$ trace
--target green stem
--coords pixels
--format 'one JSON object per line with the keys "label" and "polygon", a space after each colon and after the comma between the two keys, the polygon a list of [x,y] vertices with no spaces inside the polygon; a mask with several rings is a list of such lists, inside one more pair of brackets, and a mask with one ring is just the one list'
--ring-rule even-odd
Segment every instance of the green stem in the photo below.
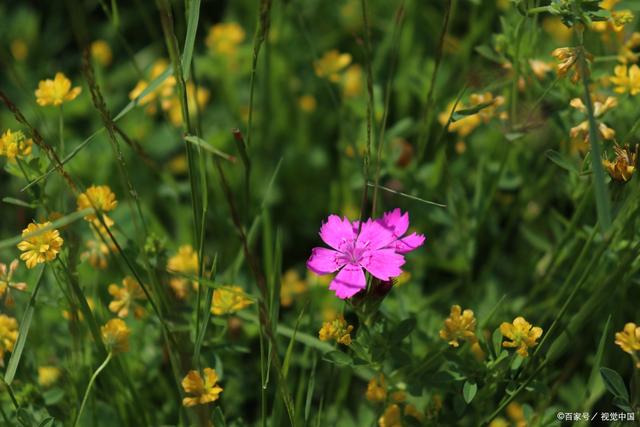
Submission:
{"label": "green stem", "polygon": [[59,108],[59,141],[60,147],[59,145],[60,155],[62,157],[64,157],[65,148],[64,137],[64,122],[63,105],[61,104]]}
{"label": "green stem", "polygon": [[109,352],[106,358],[103,363],[99,366],[93,374],[89,382],[86,390],[80,407],[74,423],[74,427],[78,426],[91,389],[97,377],[107,365],[112,358],[113,354],[112,352]]}

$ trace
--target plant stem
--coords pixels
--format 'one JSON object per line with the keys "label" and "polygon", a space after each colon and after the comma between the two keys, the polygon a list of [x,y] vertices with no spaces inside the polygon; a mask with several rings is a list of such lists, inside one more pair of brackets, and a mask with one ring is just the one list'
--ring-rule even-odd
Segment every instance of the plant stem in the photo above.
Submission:
{"label": "plant stem", "polygon": [[78,426],[91,389],[97,377],[107,365],[110,361],[112,359],[113,353],[109,352],[106,358],[102,364],[98,367],[91,377],[86,390],[80,407],[74,423],[74,427]]}

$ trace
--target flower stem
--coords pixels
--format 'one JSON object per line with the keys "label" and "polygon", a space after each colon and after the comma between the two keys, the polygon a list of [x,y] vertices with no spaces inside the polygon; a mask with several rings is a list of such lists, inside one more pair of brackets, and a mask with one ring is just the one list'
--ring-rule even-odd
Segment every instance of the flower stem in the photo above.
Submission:
{"label": "flower stem", "polygon": [[80,420],[90,392],[93,385],[97,377],[101,372],[107,365],[111,359],[114,353],[109,352],[106,358],[102,364],[98,367],[91,377],[86,390],[80,407],[74,423],[74,427],[77,427]]}
{"label": "flower stem", "polygon": [[63,105],[61,104],[59,108],[59,139],[60,147],[59,145],[60,156],[63,157],[64,155],[65,148],[64,137],[64,124]]}

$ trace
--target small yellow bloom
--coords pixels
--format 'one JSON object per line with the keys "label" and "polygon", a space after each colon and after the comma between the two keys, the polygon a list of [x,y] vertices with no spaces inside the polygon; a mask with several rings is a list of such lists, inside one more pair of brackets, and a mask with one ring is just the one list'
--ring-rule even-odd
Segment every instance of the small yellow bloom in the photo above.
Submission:
{"label": "small yellow bloom", "polygon": [[[84,317],[80,309],[74,310],[76,311],[63,310],[62,315],[66,320],[71,320],[75,318],[76,319],[81,321],[85,318]],[[93,312],[95,308],[95,303],[93,299],[94,298],[88,297],[86,298],[87,306],[88,304],[90,310]]]}
{"label": "small yellow bloom", "polygon": [[12,132],[11,130],[6,130],[0,138],[0,156],[6,156],[11,163],[17,158],[23,159],[32,153],[33,140],[30,138],[26,138],[23,132],[21,131]]}
{"label": "small yellow bloom", "polygon": [[41,366],[37,368],[38,374],[38,382],[41,387],[47,388],[53,385],[57,382],[61,375],[61,371],[58,367],[52,366]]}
{"label": "small yellow bloom", "polygon": [[482,93],[471,94],[469,100],[469,105],[464,105],[460,103],[456,106],[455,111],[471,108],[483,104],[490,104],[477,113],[465,116],[455,121],[449,122],[450,117],[454,111],[455,101],[450,102],[445,111],[438,115],[438,120],[443,127],[449,123],[448,132],[456,133],[462,138],[467,136],[483,123],[488,123],[492,118],[496,116],[497,108],[503,105],[505,101],[504,97],[500,96],[495,97],[490,92]]}
{"label": "small yellow bloom", "polygon": [[218,380],[218,377],[215,369],[205,368],[204,371],[204,380],[198,371],[192,370],[185,376],[181,383],[185,393],[192,395],[183,399],[183,406],[190,407],[202,404],[207,404],[218,400],[220,394],[224,389],[217,384]]}
{"label": "small yellow bloom", "polygon": [[[616,98],[610,96],[603,100],[593,97],[593,106],[594,116],[597,120],[598,130],[603,139],[610,140],[614,139],[615,135],[615,130],[609,127],[599,119],[612,109],[616,108],[618,104]],[[570,135],[573,140],[583,140],[586,145],[589,141],[589,124],[587,119],[570,129]],[[581,98],[575,98],[570,101],[570,106],[586,114],[587,114],[587,110]]]}
{"label": "small yellow bloom", "polygon": [[282,278],[280,290],[280,304],[284,307],[288,307],[292,305],[295,297],[305,293],[308,289],[308,285],[306,281],[302,280],[296,270],[290,269],[284,273]]}
{"label": "small yellow bloom", "polygon": [[252,304],[252,302],[241,287],[237,286],[230,286],[232,287],[215,289],[213,295],[211,309],[211,314],[218,316],[234,313],[243,309]]}
{"label": "small yellow bloom", "polygon": [[[94,208],[103,213],[109,212],[117,207],[118,203],[115,195],[108,185],[97,186],[93,185],[87,189],[84,193],[80,194],[77,199],[77,210],[80,211],[89,208]],[[85,216],[85,220],[94,222],[98,219],[94,213]],[[109,226],[109,221],[105,221]]]}
{"label": "small yellow bloom", "polygon": [[23,282],[17,283],[13,281],[13,275],[19,264],[19,260],[13,260],[7,269],[7,264],[0,263],[0,298],[5,298],[5,305],[8,307],[12,307],[15,303],[10,291],[14,289],[19,291],[23,291],[27,289],[27,284]]}
{"label": "small yellow bloom", "polygon": [[35,92],[37,103],[41,106],[46,106],[50,105],[59,106],[66,102],[74,100],[81,93],[81,88],[77,87],[71,88],[71,82],[62,72],[57,72],[53,81],[52,79],[40,80],[38,88]]}
{"label": "small yellow bloom", "polygon": [[588,64],[592,59],[592,55],[580,48],[572,47],[564,47],[560,48],[557,48],[550,54],[559,61],[557,68],[557,73],[559,77],[565,77],[571,70],[573,73],[571,79],[571,81],[575,83],[582,78],[580,66],[578,63],[579,55],[584,54],[587,62],[587,73],[588,71]]}
{"label": "small yellow bloom", "polygon": [[618,61],[624,64],[632,63],[637,62],[640,57],[640,55],[637,51],[638,47],[640,47],[640,32],[633,32],[620,48],[618,55]]}
{"label": "small yellow bloom", "polygon": [[489,427],[509,427],[510,425],[508,421],[504,418],[502,417],[498,417],[491,421],[491,424],[490,422]]}
{"label": "small yellow bloom", "polygon": [[440,330],[439,335],[442,339],[448,341],[449,345],[453,347],[459,347],[459,340],[467,340],[474,343],[476,340],[475,330],[476,326],[476,321],[473,310],[467,309],[463,311],[459,305],[454,305],[451,307],[450,316],[444,321],[444,328]]}
{"label": "small yellow bloom", "polygon": [[121,287],[116,284],[110,284],[108,288],[108,292],[114,299],[109,304],[109,310],[121,318],[127,317],[131,308],[133,308],[135,318],[143,317],[144,312],[144,308],[135,301],[145,300],[146,296],[140,284],[133,278],[128,276],[123,279]]}
{"label": "small yellow bloom", "polygon": [[352,98],[357,96],[361,94],[363,89],[363,74],[362,67],[358,64],[353,64],[347,68],[345,72],[342,80],[343,94],[345,98]]}
{"label": "small yellow bloom", "polygon": [[625,324],[623,330],[615,334],[615,344],[619,346],[623,351],[633,355],[636,351],[640,350],[640,327],[633,323],[630,322]]}
{"label": "small yellow bloom", "polygon": [[346,321],[342,315],[341,315],[331,321],[324,322],[319,332],[319,339],[322,341],[334,340],[341,344],[350,345],[352,341],[350,333],[354,330],[353,325],[348,325]]}
{"label": "small yellow bloom", "polygon": [[352,61],[352,56],[347,53],[341,53],[336,50],[331,50],[327,52],[319,59],[314,62],[314,69],[317,76],[321,78],[326,78],[331,81],[336,83],[340,81],[341,77],[341,74]]}
{"label": "small yellow bloom", "polygon": [[122,319],[116,318],[114,319],[110,319],[105,325],[101,327],[102,338],[106,347],[107,347],[108,351],[116,353],[125,352],[129,351],[129,337],[131,333],[130,329]]}
{"label": "small yellow bloom", "polygon": [[543,335],[543,330],[539,327],[535,327],[526,321],[523,317],[519,316],[511,323],[503,322],[500,326],[500,331],[503,336],[512,341],[506,341],[502,343],[503,347],[512,348],[517,348],[517,352],[521,357],[528,357],[528,349],[537,345],[537,340]]}
{"label": "small yellow bloom", "polygon": [[[138,100],[138,104],[142,106],[147,106],[145,110],[148,114],[152,115],[156,113],[157,109],[155,103],[152,101],[155,101],[157,95],[156,91],[151,91],[144,96]],[[144,90],[148,88],[148,83],[144,80],[140,80],[136,85],[129,93],[129,99],[134,100],[140,96]]]}
{"label": "small yellow bloom", "polygon": [[105,67],[111,64],[113,54],[109,45],[106,41],[102,40],[96,40],[91,44],[90,49],[91,55],[96,62]]}
{"label": "small yellow bloom", "polygon": [[375,376],[369,381],[365,395],[367,400],[374,402],[382,402],[386,400],[387,394],[387,385],[386,380],[382,372],[379,376]]}
{"label": "small yellow bloom", "polygon": [[[187,275],[196,276],[198,273],[198,254],[196,253],[191,245],[187,244],[179,247],[177,254],[168,259],[167,270]],[[183,277],[175,277],[170,280],[170,285],[174,292],[177,298],[182,299],[186,298],[190,284],[195,290],[197,287],[197,281],[191,281]]]}
{"label": "small yellow bloom", "polygon": [[[51,261],[56,258],[64,242],[57,229],[49,229],[45,231],[39,231],[52,224],[47,222],[40,224],[34,221],[23,230],[22,235],[23,240],[16,247],[23,252],[20,257],[26,264],[29,269],[33,268],[38,264]],[[32,233],[38,233],[33,236]]]}
{"label": "small yellow bloom", "polygon": [[298,99],[298,103],[299,107],[303,112],[308,113],[315,111],[317,104],[315,97],[311,95],[303,95]]}
{"label": "small yellow bloom", "polygon": [[[210,98],[210,91],[207,89],[200,86],[196,88],[192,81],[186,84],[187,100],[189,115],[193,121],[198,113],[201,115]],[[178,126],[182,125],[183,116],[181,104],[178,98],[174,97],[170,101],[166,101],[162,108],[168,111],[169,120],[174,126]]]}
{"label": "small yellow bloom", "polygon": [[233,21],[229,23],[222,23],[214,25],[210,30],[205,42],[207,47],[213,52],[228,57],[233,57],[236,53],[238,46],[245,40],[245,33],[241,26]]}
{"label": "small yellow bloom", "polygon": [[111,244],[109,246],[101,241],[91,239],[86,242],[87,250],[82,253],[80,258],[83,261],[87,259],[92,267],[103,270],[107,268],[109,256],[111,251],[115,251],[116,249],[115,245]]}
{"label": "small yellow bloom", "polygon": [[539,79],[544,79],[548,73],[552,71],[552,66],[548,63],[541,60],[535,59],[529,59],[529,64],[535,76]]}
{"label": "small yellow bloom", "polygon": [[5,315],[0,313],[0,366],[4,366],[4,356],[5,352],[12,352],[14,348],[16,341],[18,337],[18,323],[16,319]]}
{"label": "small yellow bloom", "polygon": [[411,404],[407,404],[406,406],[405,404],[404,412],[405,416],[410,416],[416,419],[421,422],[425,419],[425,414],[419,411],[415,406]]}
{"label": "small yellow bloom", "polygon": [[615,145],[614,148],[616,155],[615,161],[612,162],[606,159],[602,161],[603,165],[613,180],[620,182],[626,182],[631,179],[636,167],[637,159],[637,145],[636,147],[636,151],[631,151],[628,146],[622,147]]}
{"label": "small yellow bloom", "polygon": [[634,63],[631,67],[627,67],[627,65],[619,65],[614,68],[614,76],[610,77],[610,81],[615,85],[614,91],[621,94],[628,92],[633,96],[637,95],[640,91],[640,67]]}
{"label": "small yellow bloom", "polygon": [[521,405],[515,402],[511,402],[506,408],[506,412],[508,417],[510,418],[512,422],[515,427],[527,427],[527,424],[523,409]]}
{"label": "small yellow bloom", "polygon": [[379,418],[378,423],[379,427],[402,427],[402,417],[399,405],[395,403],[393,403],[386,408],[382,416]]}

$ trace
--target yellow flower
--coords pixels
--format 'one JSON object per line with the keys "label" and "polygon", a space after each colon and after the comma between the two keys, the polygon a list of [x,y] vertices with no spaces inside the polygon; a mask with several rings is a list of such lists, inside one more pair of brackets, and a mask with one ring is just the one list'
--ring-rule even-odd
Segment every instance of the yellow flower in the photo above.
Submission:
{"label": "yellow flower", "polygon": [[382,402],[386,400],[387,394],[387,384],[384,376],[382,373],[377,376],[373,377],[368,383],[366,393],[365,392],[366,399],[372,402]]}
{"label": "yellow flower", "polygon": [[640,67],[634,63],[631,67],[627,67],[627,65],[619,65],[614,68],[614,76],[610,77],[610,81],[615,85],[614,91],[621,94],[628,92],[633,96],[637,95],[640,91]]}
{"label": "yellow flower", "polygon": [[512,341],[506,341],[502,343],[503,347],[512,348],[517,348],[517,352],[521,357],[528,357],[528,349],[537,345],[537,340],[543,335],[543,330],[539,327],[535,327],[526,321],[523,317],[519,316],[511,323],[503,322],[500,326],[500,331],[503,336]]}
{"label": "yellow flower", "polygon": [[[83,193],[78,196],[77,201],[77,210],[80,211],[89,208],[94,208],[104,213],[108,212],[116,208],[118,203],[115,195],[110,188],[111,187],[105,185],[99,186],[94,186],[90,187]],[[85,220],[90,221],[95,221],[98,219],[94,213],[85,216]]]}
{"label": "yellow flower", "polygon": [[4,366],[3,360],[5,352],[12,352],[14,348],[16,341],[18,337],[18,323],[15,318],[9,317],[3,314],[0,314],[0,366]]}
{"label": "yellow flower", "polygon": [[640,350],[640,327],[633,323],[630,322],[625,324],[623,330],[615,334],[615,344],[619,346],[623,351],[633,355],[636,351]]}
{"label": "yellow flower", "polygon": [[[67,310],[63,310],[62,315],[66,320],[71,320],[74,318],[81,321],[85,318],[84,317],[82,313],[79,309],[77,311],[71,312]],[[94,311],[95,305],[93,298],[87,296],[86,300],[87,304],[92,312]]]}
{"label": "yellow flower", "polygon": [[350,345],[352,341],[350,333],[355,329],[352,325],[348,325],[346,321],[342,315],[341,315],[331,321],[324,322],[319,332],[319,339],[322,341],[334,340],[341,344]]}
{"label": "yellow flower", "polygon": [[[170,272],[174,272],[195,276],[198,274],[198,255],[190,244],[180,246],[177,254],[168,259],[167,268]],[[190,281],[183,277],[175,277],[170,280],[170,285],[176,295],[176,298],[183,299],[187,296],[190,284],[195,290],[197,287],[197,281]]]}
{"label": "yellow flower", "polygon": [[529,64],[535,76],[539,79],[544,79],[549,72],[552,71],[552,66],[548,63],[541,60],[535,59],[529,59]]}
{"label": "yellow flower", "polygon": [[[210,98],[210,91],[207,89],[200,86],[196,88],[192,81],[186,84],[187,100],[189,115],[193,121],[198,113],[201,115]],[[178,97],[176,96],[162,106],[163,109],[168,111],[169,121],[175,126],[180,126],[183,120],[182,113],[182,108]]]}
{"label": "yellow flower", "polygon": [[317,104],[316,99],[311,95],[303,95],[298,99],[298,103],[299,107],[303,112],[310,113],[314,111],[315,111]]}
{"label": "yellow flower", "polygon": [[314,62],[314,69],[317,76],[321,78],[326,78],[333,82],[340,82],[342,71],[351,63],[352,59],[351,55],[347,53],[340,53],[336,50],[331,50],[322,55],[324,56]]}
{"label": "yellow flower", "polygon": [[300,277],[297,271],[291,269],[286,271],[282,278],[280,292],[280,304],[284,307],[288,307],[292,305],[295,297],[306,292],[308,288],[308,284],[303,280]]}
{"label": "yellow flower", "polygon": [[6,156],[8,160],[13,162],[17,158],[24,158],[30,155],[32,151],[33,140],[30,138],[26,138],[22,131],[13,132],[10,130],[6,130],[0,138],[0,156]]}
{"label": "yellow flower", "polygon": [[509,422],[505,419],[501,417],[498,417],[491,421],[491,422],[489,425],[489,427],[509,427]]}
{"label": "yellow flower", "polygon": [[439,335],[440,337],[448,342],[451,347],[459,347],[459,340],[468,340],[475,343],[476,339],[475,331],[476,325],[476,321],[473,310],[467,309],[463,311],[459,305],[454,305],[451,307],[450,316],[444,321],[444,328],[440,330]]}
{"label": "yellow flower", "polygon": [[527,424],[523,409],[521,405],[515,402],[511,402],[506,408],[507,415],[511,420],[516,427],[527,427]]}
{"label": "yellow flower", "polygon": [[131,331],[123,320],[118,318],[110,319],[101,329],[102,338],[106,347],[107,347],[108,351],[116,353],[123,352],[127,352],[129,349],[129,338]]}
{"label": "yellow flower", "polygon": [[346,98],[350,98],[358,96],[362,93],[363,85],[363,74],[362,67],[358,64],[353,64],[347,68],[345,72],[342,80],[343,94]]}
{"label": "yellow flower", "polygon": [[252,302],[248,297],[241,287],[237,286],[230,286],[232,287],[215,289],[213,295],[211,309],[211,313],[218,316],[226,314],[230,314],[241,310],[252,304]]}
{"label": "yellow flower", "polygon": [[108,288],[108,292],[114,299],[109,304],[109,310],[121,318],[127,317],[131,308],[133,308],[135,317],[140,318],[144,313],[144,308],[137,303],[136,300],[145,300],[146,296],[140,284],[134,278],[127,276],[122,281],[122,287],[120,287],[116,284],[110,284]]}
{"label": "yellow flower", "polygon": [[587,52],[575,47],[561,47],[563,48],[558,48],[551,52],[551,55],[559,61],[557,68],[557,73],[559,77],[565,77],[570,71],[574,71],[570,80],[575,83],[582,78],[581,73],[580,66],[578,63],[579,55],[584,53],[587,64],[588,69],[588,64],[592,59],[592,55]]}
{"label": "yellow flower", "polygon": [[636,147],[636,151],[631,152],[628,146],[622,147],[615,145],[614,148],[616,155],[614,163],[606,159],[602,160],[603,165],[613,180],[620,182],[627,182],[632,176],[635,170],[637,161],[637,145]]}
{"label": "yellow flower", "polygon": [[[137,104],[143,106],[147,105],[145,110],[148,114],[153,115],[157,110],[155,103],[153,103],[157,97],[156,91],[151,91],[140,99]],[[148,83],[144,80],[140,80],[136,85],[129,93],[129,99],[134,100],[140,96],[144,90],[148,87]]]}
{"label": "yellow flower", "polygon": [[18,39],[11,41],[10,50],[12,55],[16,61],[23,61],[27,57],[29,50],[27,43],[24,40]]}
{"label": "yellow flower", "polygon": [[204,371],[204,380],[199,372],[194,370],[189,371],[182,381],[182,386],[185,392],[193,396],[183,398],[183,406],[190,407],[201,404],[207,404],[218,400],[220,393],[224,390],[217,384],[218,380],[218,377],[215,369],[205,368]]}
{"label": "yellow flower", "polygon": [[640,54],[635,52],[639,46],[640,47],[640,32],[633,32],[629,38],[622,45],[618,54],[618,61],[624,64],[632,63],[638,61]]}
{"label": "yellow flower", "polygon": [[[488,123],[490,119],[496,115],[496,109],[504,104],[505,100],[502,96],[495,97],[489,92],[486,93],[472,94],[469,99],[469,105],[458,104],[455,111],[471,108],[483,104],[490,104],[475,114],[465,116],[455,121],[449,123],[448,131],[458,133],[459,137],[463,138],[467,136],[483,123]],[[442,126],[446,126],[450,117],[454,111],[455,101],[450,102],[445,111],[438,115],[438,119]]]}
{"label": "yellow flower", "polygon": [[13,260],[7,269],[7,264],[0,263],[0,298],[4,297],[6,306],[11,308],[14,304],[14,300],[10,290],[15,289],[19,291],[23,291],[27,289],[27,284],[23,282],[17,283],[13,281],[13,275],[19,264],[19,260]]}
{"label": "yellow flower", "polygon": [[40,81],[38,88],[35,92],[37,103],[41,106],[45,106],[50,105],[59,106],[66,102],[74,100],[79,95],[81,91],[80,87],[71,88],[71,82],[62,72],[58,72],[53,80],[49,79]]}
{"label": "yellow flower", "polygon": [[29,269],[33,268],[38,264],[48,262],[56,258],[64,242],[57,229],[49,229],[45,231],[39,231],[46,227],[50,227],[51,223],[47,222],[40,224],[34,221],[23,230],[22,235],[23,240],[16,247],[23,252],[20,257],[26,264]]}
{"label": "yellow flower", "polygon": [[230,57],[234,56],[238,47],[245,39],[245,33],[241,26],[233,21],[229,23],[222,23],[214,25],[210,30],[205,42],[207,47],[215,53]]}
{"label": "yellow flower", "polygon": [[[595,97],[593,99],[594,118],[599,119],[610,110],[616,108],[618,104],[616,98],[610,96],[603,101]],[[570,134],[571,138],[575,140],[582,139],[586,145],[589,140],[589,125],[588,120],[585,120],[571,129]],[[615,130],[608,127],[606,124],[599,120],[597,120],[598,130],[603,139],[608,140],[612,140],[615,136]],[[587,114],[587,110],[581,98],[575,98],[570,101],[570,106],[586,114]]]}
{"label": "yellow flower", "polygon": [[379,418],[378,423],[379,427],[402,427],[402,418],[400,408],[397,404],[393,403],[386,408],[382,416]]}
{"label": "yellow flower", "polygon": [[38,374],[38,382],[41,387],[47,388],[51,386],[57,382],[61,375],[61,371],[58,367],[52,366],[41,366],[37,368]]}
{"label": "yellow flower", "polygon": [[108,259],[111,251],[115,251],[116,249],[115,245],[111,244],[109,246],[101,241],[91,239],[86,242],[87,250],[82,253],[80,257],[82,261],[88,260],[91,266],[102,270],[106,269],[108,265]]}
{"label": "yellow flower", "polygon": [[91,56],[101,65],[105,67],[111,64],[112,58],[112,53],[111,49],[109,45],[106,41],[102,40],[96,40],[91,44],[90,48]]}
{"label": "yellow flower", "polygon": [[406,416],[410,416],[416,419],[421,422],[424,420],[425,416],[422,412],[418,411],[418,410],[415,406],[411,404],[407,404],[404,409],[404,413]]}

